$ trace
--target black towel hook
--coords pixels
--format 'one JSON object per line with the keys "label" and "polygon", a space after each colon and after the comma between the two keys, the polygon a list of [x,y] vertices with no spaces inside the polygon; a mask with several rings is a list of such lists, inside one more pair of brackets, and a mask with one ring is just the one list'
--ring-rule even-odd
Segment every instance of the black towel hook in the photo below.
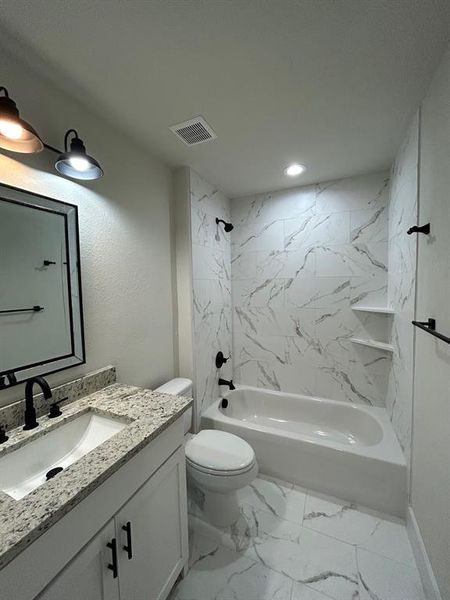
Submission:
{"label": "black towel hook", "polygon": [[430,223],[428,223],[422,226],[414,226],[407,230],[407,234],[410,235],[413,233],[422,233],[428,235],[430,232]]}

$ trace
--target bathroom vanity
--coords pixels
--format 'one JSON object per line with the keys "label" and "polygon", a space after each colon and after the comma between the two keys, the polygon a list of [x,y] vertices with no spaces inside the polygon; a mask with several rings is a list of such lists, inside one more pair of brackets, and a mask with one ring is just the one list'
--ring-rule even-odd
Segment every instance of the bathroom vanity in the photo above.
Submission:
{"label": "bathroom vanity", "polygon": [[[0,311],[0,391],[25,382],[26,400],[0,409],[0,600],[130,600],[164,600],[188,561],[187,511],[183,414],[190,406],[192,400],[115,383],[115,370],[112,366],[51,391],[43,376],[85,363],[85,354],[80,257],[77,207],[58,200],[0,184],[0,275],[3,282]],[[38,383],[45,395],[33,397]]]}
{"label": "bathroom vanity", "polygon": [[[39,416],[39,427],[31,431],[22,431],[21,427],[9,432],[9,440],[0,446],[0,465],[15,456],[16,482],[0,476],[0,596],[2,600],[74,600],[164,599],[187,564],[188,554],[186,483],[183,444],[183,414],[191,405],[192,400],[119,384],[113,384],[62,407],[62,416],[50,420],[47,416]],[[80,456],[55,476],[29,492],[20,487],[20,472],[27,478],[32,463],[28,454],[23,460],[20,454],[28,448],[36,448],[36,459],[59,445],[58,430],[65,432],[62,438],[67,445],[77,436],[76,427],[90,429],[90,450],[83,455],[83,444],[78,445]],[[102,441],[92,449],[92,440],[101,431]],[[114,433],[106,439],[109,425]],[[11,473],[11,463],[2,473]]]}

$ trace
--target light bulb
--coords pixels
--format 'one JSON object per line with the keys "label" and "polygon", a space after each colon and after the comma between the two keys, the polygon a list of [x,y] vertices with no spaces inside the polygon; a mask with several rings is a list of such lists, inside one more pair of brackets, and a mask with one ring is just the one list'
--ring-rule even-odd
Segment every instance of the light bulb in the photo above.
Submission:
{"label": "light bulb", "polygon": [[70,165],[76,170],[82,172],[83,172],[89,169],[90,165],[89,161],[85,158],[81,156],[74,156],[76,157],[71,157],[69,160]]}
{"label": "light bulb", "polygon": [[292,177],[300,174],[305,170],[305,166],[295,163],[290,165],[285,169],[286,176],[287,175]]}
{"label": "light bulb", "polygon": [[0,119],[0,134],[7,138],[11,139],[16,140],[21,138],[23,134],[23,129],[21,125],[12,121],[4,119]]}

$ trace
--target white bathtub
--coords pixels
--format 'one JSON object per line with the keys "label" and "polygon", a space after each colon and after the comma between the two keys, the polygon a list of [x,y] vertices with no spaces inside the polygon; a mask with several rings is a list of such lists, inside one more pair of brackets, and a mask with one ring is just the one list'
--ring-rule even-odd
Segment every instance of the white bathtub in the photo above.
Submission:
{"label": "white bathtub", "polygon": [[223,396],[228,402],[228,407],[223,408],[221,398],[212,404],[202,415],[202,428],[218,429],[234,433],[247,440],[254,448],[262,473],[297,483],[303,487],[339,497],[396,516],[405,517],[407,504],[407,469],[402,452],[385,409],[357,406],[349,403],[266,390],[258,388],[241,386]]}

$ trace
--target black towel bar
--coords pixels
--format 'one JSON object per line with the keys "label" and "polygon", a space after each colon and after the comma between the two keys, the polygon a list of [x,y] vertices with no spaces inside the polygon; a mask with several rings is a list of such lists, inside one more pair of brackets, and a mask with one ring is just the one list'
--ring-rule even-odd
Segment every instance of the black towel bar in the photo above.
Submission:
{"label": "black towel bar", "polygon": [[449,344],[450,344],[450,338],[436,331],[436,319],[429,318],[427,322],[412,321],[412,324],[415,326]]}
{"label": "black towel bar", "polygon": [[44,307],[38,306],[37,305],[30,308],[16,309],[0,310],[0,314],[14,313],[33,312],[39,312],[44,310]]}

